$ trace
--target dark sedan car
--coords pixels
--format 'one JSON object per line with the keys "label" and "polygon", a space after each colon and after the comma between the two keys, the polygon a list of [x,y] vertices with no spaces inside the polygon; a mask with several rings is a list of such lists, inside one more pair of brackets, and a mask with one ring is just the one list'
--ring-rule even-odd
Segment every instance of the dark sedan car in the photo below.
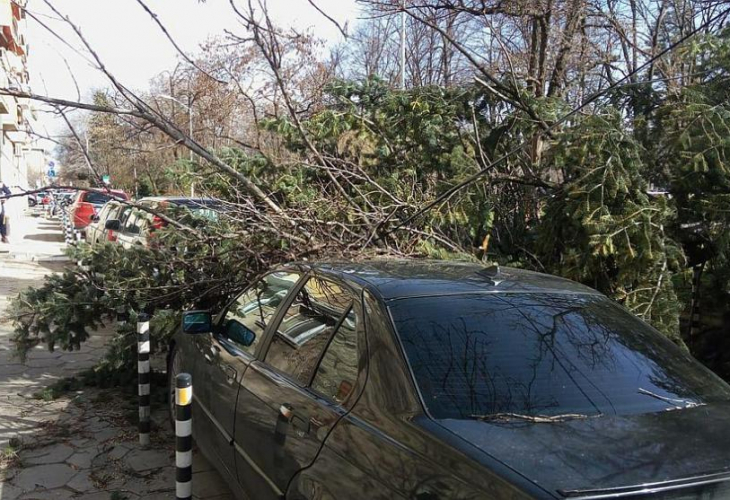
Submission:
{"label": "dark sedan car", "polygon": [[200,449],[226,477],[238,497],[257,499],[563,499],[642,498],[666,499],[730,499],[730,387],[641,320],[594,290],[560,278],[514,269],[485,268],[479,265],[416,261],[287,265],[261,277],[216,315],[193,310],[183,315],[183,332],[173,340],[169,362],[171,378],[183,371],[192,373],[194,384],[194,436]]}

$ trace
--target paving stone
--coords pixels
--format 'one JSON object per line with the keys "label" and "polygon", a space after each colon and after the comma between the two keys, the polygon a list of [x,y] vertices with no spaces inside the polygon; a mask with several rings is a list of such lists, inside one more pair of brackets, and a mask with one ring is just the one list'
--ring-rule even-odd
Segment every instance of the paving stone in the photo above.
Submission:
{"label": "paving stone", "polygon": [[[85,494],[75,497],[75,500],[111,500],[113,492],[109,491],[104,491],[102,492],[97,492],[93,493]],[[139,496],[133,493],[125,491],[117,491],[122,495],[129,500],[133,500],[139,498]],[[145,500],[149,499],[149,496],[145,495]],[[167,496],[168,500],[171,497]]]}
{"label": "paving stone", "polygon": [[[96,451],[95,440],[88,438],[76,438],[68,441],[68,444],[72,446],[77,449],[86,448],[92,445]],[[78,419],[78,416],[71,415],[75,418]],[[68,411],[68,406],[67,408],[65,411]],[[87,451],[89,450],[84,450]]]}
{"label": "paving stone", "polygon": [[193,473],[202,472],[213,470],[212,466],[204,456],[196,449],[195,450],[193,461],[192,468]]}
{"label": "paving stone", "polygon": [[[149,492],[156,492],[170,490],[174,489],[175,485],[175,467],[169,466],[157,471],[144,480],[145,486],[145,490]],[[131,486],[130,490],[135,491]]]}
{"label": "paving stone", "polygon": [[111,459],[117,460],[122,458],[132,449],[128,445],[122,444],[117,445],[109,452],[108,457]]}
{"label": "paving stone", "polygon": [[34,368],[43,368],[56,367],[62,365],[64,362],[64,360],[59,358],[50,358],[46,359],[28,359],[24,365]]}
{"label": "paving stone", "polygon": [[97,452],[95,448],[93,451],[86,451],[74,453],[73,455],[66,460],[66,462],[74,467],[81,469],[87,469],[91,467],[92,461],[97,455]]}
{"label": "paving stone", "polygon": [[65,500],[70,498],[74,495],[71,491],[63,489],[54,489],[52,490],[40,490],[24,494],[23,496],[19,497],[19,500]]}
{"label": "paving stone", "polygon": [[18,363],[19,364],[7,364],[0,366],[0,377],[6,378],[4,377],[11,375],[16,375],[21,373],[27,368],[23,365]]}
{"label": "paving stone", "polygon": [[192,481],[193,485],[193,495],[202,498],[207,498],[219,495],[230,495],[230,492],[221,476],[215,471],[208,471],[199,473],[193,475]]}
{"label": "paving stone", "polygon": [[90,471],[84,470],[75,475],[71,480],[66,483],[66,486],[77,492],[81,493],[85,493],[90,492],[96,490],[96,488],[92,482],[90,475]]}
{"label": "paving stone", "polygon": [[14,500],[18,499],[22,492],[22,490],[14,486],[8,482],[4,482],[0,481],[0,499],[5,500]]}
{"label": "paving stone", "polygon": [[38,346],[28,353],[28,360],[37,359],[57,359],[62,355],[62,351],[57,350],[49,351],[47,347],[43,346]]}
{"label": "paving stone", "polygon": [[124,460],[135,472],[139,473],[144,471],[148,471],[162,467],[169,466],[173,463],[172,455],[170,452],[153,449],[144,450],[140,449],[135,449],[125,456]]}
{"label": "paving stone", "polygon": [[61,463],[70,457],[74,452],[73,448],[65,444],[58,444],[32,450],[26,452],[21,452],[20,456],[24,463],[34,465]]}
{"label": "paving stone", "polygon": [[42,465],[26,468],[19,472],[13,481],[15,485],[24,490],[28,491],[36,489],[36,487],[41,487],[47,489],[51,489],[58,488],[66,484],[76,473],[68,464],[52,464],[50,465]]}
{"label": "paving stone", "polygon": [[168,500],[174,497],[175,493],[173,488],[168,491],[148,494],[144,496],[145,500]]}

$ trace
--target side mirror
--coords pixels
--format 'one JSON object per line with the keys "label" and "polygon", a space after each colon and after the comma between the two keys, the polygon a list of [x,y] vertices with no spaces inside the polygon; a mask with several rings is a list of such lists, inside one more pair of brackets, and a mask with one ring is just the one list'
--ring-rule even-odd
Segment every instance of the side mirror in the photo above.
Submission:
{"label": "side mirror", "polygon": [[228,337],[233,340],[246,347],[253,345],[256,339],[256,334],[238,321],[230,319],[225,323],[225,332]]}
{"label": "side mirror", "polygon": [[105,222],[105,229],[108,230],[119,231],[121,226],[120,225],[120,221],[116,219],[110,219]]}
{"label": "side mirror", "polygon": [[206,311],[184,311],[182,318],[182,328],[184,333],[192,334],[207,333],[212,330],[212,317],[210,312]]}

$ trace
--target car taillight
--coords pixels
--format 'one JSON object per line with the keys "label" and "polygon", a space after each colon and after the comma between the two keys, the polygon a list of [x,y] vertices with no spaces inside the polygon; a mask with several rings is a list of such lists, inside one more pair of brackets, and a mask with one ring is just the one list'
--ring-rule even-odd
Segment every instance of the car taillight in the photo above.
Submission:
{"label": "car taillight", "polygon": [[153,229],[161,229],[166,226],[166,222],[163,219],[156,215],[154,215],[151,224]]}
{"label": "car taillight", "polygon": [[74,211],[74,225],[77,229],[86,227],[91,221],[91,217],[95,214],[94,206],[92,204],[84,202],[79,202],[76,207]]}

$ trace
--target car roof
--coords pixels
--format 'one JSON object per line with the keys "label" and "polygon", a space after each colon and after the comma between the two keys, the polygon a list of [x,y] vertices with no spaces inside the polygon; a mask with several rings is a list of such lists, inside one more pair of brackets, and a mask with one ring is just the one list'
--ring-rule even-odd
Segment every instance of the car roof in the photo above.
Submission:
{"label": "car roof", "polygon": [[214,202],[218,202],[219,200],[212,198],[195,198],[179,196],[159,196],[157,197],[146,197],[139,200],[141,202],[161,202],[165,201],[171,203],[182,203],[186,204],[199,203],[204,204]]}
{"label": "car roof", "polygon": [[384,300],[392,300],[409,297],[448,295],[472,293],[564,293],[601,295],[597,291],[576,282],[556,276],[515,268],[449,261],[397,259],[393,260],[373,260],[358,262],[340,262],[298,263],[297,265],[339,277],[346,281],[354,282],[375,292]]}

